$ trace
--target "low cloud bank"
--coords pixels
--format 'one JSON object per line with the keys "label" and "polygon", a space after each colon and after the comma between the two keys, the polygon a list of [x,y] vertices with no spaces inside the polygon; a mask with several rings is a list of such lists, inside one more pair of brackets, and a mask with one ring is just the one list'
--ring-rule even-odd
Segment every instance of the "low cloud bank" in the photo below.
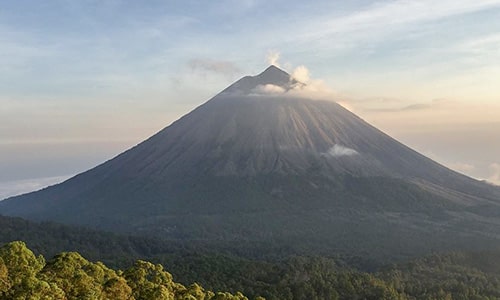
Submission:
{"label": "low cloud bank", "polygon": [[0,182],[0,201],[8,198],[14,196],[35,191],[39,190],[48,186],[56,184],[62,182],[72,176],[57,176],[55,177],[50,177],[29,179],[25,179],[13,181]]}

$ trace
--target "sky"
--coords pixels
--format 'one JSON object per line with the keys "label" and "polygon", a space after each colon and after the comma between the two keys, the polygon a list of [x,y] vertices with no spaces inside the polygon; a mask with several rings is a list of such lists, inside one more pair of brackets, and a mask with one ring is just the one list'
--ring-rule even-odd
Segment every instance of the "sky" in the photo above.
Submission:
{"label": "sky", "polygon": [[308,1],[241,0],[235,1],[173,1],[67,0],[27,1],[3,1],[0,5],[0,199],[37,189],[61,181],[104,162],[155,133],[204,102],[241,77],[261,73],[271,62],[290,72],[305,75],[328,89],[337,101],[370,123],[407,145],[448,167],[478,179],[500,184],[500,0]]}

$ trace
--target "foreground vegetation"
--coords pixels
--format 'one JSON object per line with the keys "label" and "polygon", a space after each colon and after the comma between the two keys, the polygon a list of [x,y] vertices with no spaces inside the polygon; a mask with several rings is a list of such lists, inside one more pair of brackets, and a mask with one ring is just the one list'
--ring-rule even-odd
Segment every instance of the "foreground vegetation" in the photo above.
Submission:
{"label": "foreground vegetation", "polygon": [[[443,256],[434,256],[414,261],[405,265],[395,266],[380,272],[372,274],[341,268],[328,259],[294,258],[281,265],[261,263],[245,269],[251,272],[247,276],[254,282],[228,282],[229,285],[246,285],[246,289],[252,292],[260,285],[270,299],[392,299],[396,300],[415,299],[500,299],[500,276],[492,274],[499,271],[499,264],[490,262],[498,255],[493,253],[484,254],[475,256],[460,254],[451,254]],[[92,263],[76,252],[62,252],[46,262],[42,255],[37,256],[27,248],[24,242],[17,241],[6,244],[0,248],[0,299],[146,299],[150,300],[161,299],[243,300],[248,298],[240,292],[214,292],[194,283],[187,286],[173,281],[172,275],[163,269],[162,265],[139,260],[123,271],[110,269],[101,262]],[[492,273],[481,271],[467,264],[475,264],[480,267],[488,268]],[[218,270],[214,267],[214,273],[217,278]],[[265,299],[257,296],[253,299]],[[233,269],[238,276],[237,270]]]}
{"label": "foreground vegetation", "polygon": [[[268,300],[279,299],[479,299],[500,299],[500,251],[480,252],[460,252],[435,255],[383,267],[369,263],[370,253],[361,258],[302,252],[282,246],[250,243],[218,244],[197,242],[168,241],[147,238],[124,236],[52,223],[36,223],[16,218],[0,217],[0,245],[5,244],[0,253],[0,299],[107,299],[117,299],[131,295],[136,299],[155,299],[151,297],[143,298],[138,290],[154,292],[171,299],[211,299],[208,297],[242,297],[239,291],[252,300],[261,295]],[[32,251],[28,250],[24,244],[12,240],[24,240]],[[45,255],[48,262],[32,253]],[[219,295],[209,291],[229,291]]]}
{"label": "foreground vegetation", "polygon": [[7,244],[0,248],[0,299],[123,299],[149,300],[160,299],[187,299],[239,300],[248,299],[240,293],[232,294],[225,292],[214,292],[206,290],[196,283],[187,286],[174,282],[171,274],[165,271],[162,266],[143,261],[138,261],[131,267],[124,271],[113,271],[100,262],[94,263],[90,262],[75,252],[67,252],[57,255],[47,263],[43,256],[35,256],[33,252],[27,248],[24,242],[15,241]]}

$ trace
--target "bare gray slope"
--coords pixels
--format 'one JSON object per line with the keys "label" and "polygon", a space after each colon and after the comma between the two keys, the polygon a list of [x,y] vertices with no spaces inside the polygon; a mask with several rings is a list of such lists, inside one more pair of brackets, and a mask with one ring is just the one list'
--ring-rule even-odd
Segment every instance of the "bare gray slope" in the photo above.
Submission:
{"label": "bare gray slope", "polygon": [[[242,239],[280,239],[340,241],[348,252],[358,246],[362,251],[398,240],[403,244],[389,251],[416,251],[419,247],[437,249],[471,244],[473,236],[475,245],[500,244],[497,235],[500,230],[500,193],[498,189],[452,171],[417,153],[378,130],[336,103],[291,97],[287,93],[268,95],[256,92],[260,87],[270,84],[288,90],[301,83],[295,81],[285,72],[272,66],[261,74],[243,78],[210,100],[142,143],[97,167],[56,186],[0,202],[0,213],[40,220],[46,219],[123,231],[143,232],[169,238]],[[426,246],[418,246],[413,237],[425,238]]]}

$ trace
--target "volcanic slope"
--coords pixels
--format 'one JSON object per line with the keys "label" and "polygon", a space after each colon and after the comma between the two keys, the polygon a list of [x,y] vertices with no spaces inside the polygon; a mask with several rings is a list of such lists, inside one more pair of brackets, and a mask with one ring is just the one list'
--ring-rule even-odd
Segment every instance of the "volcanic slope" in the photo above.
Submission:
{"label": "volcanic slope", "polygon": [[202,105],[145,141],[95,168],[80,174],[60,184],[35,192],[0,201],[0,214],[83,225],[116,231],[148,234],[164,238],[233,241],[270,241],[286,245],[361,253],[373,251],[390,255],[409,255],[439,250],[481,248],[500,246],[500,189],[452,171],[414,151],[375,128],[335,102],[302,98],[295,91],[306,87],[279,68],[271,66],[259,75],[244,77]]}

